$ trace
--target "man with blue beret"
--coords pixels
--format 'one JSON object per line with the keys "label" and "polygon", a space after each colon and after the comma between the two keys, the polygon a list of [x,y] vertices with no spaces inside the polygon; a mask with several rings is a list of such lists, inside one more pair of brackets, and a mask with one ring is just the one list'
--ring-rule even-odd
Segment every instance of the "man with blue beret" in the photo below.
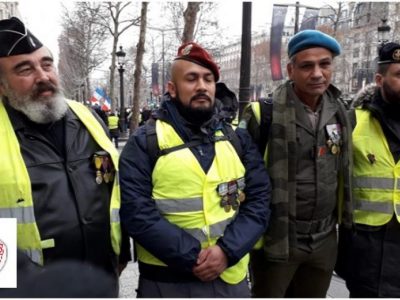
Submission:
{"label": "man with blue beret", "polygon": [[340,221],[351,227],[349,180],[350,176],[349,163],[349,123],[345,108],[339,99],[340,93],[331,83],[332,75],[334,70],[333,59],[342,52],[339,43],[332,37],[318,30],[304,30],[293,36],[288,45],[289,61],[287,65],[288,80],[274,91],[272,101],[262,104],[249,106],[244,113],[241,125],[246,127],[254,138],[264,139],[267,146],[259,147],[265,155],[265,159],[272,183],[271,220],[263,241],[251,254],[252,282],[253,297],[271,297],[276,298],[289,297],[324,298],[329,287],[337,255],[336,224]]}
{"label": "man with blue beret", "polygon": [[352,105],[354,109],[351,112],[355,125],[352,136],[353,146],[353,175],[354,227],[351,231],[340,227],[339,250],[336,272],[345,279],[351,297],[358,298],[400,298],[400,292],[400,256],[400,219],[399,198],[400,133],[400,44],[392,42],[380,47],[377,68],[375,76],[375,85],[369,85],[359,92]]}

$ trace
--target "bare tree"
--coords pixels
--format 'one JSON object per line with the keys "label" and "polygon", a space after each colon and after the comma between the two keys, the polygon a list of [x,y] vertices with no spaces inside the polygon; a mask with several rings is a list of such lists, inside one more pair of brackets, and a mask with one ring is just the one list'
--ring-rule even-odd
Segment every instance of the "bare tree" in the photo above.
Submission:
{"label": "bare tree", "polygon": [[137,48],[135,62],[134,82],[133,93],[133,101],[132,116],[130,124],[130,132],[132,133],[137,127],[139,122],[139,118],[140,92],[141,79],[143,60],[143,56],[145,49],[145,42],[147,22],[147,12],[148,2],[142,2],[141,15],[140,30],[139,41],[137,45]]}
{"label": "bare tree", "polygon": [[204,46],[208,48],[215,47],[215,43],[220,40],[218,28],[218,22],[214,13],[217,3],[211,2],[188,2],[186,8],[182,2],[168,2],[166,12],[175,28],[177,37],[181,42],[194,41],[200,42]]}
{"label": "bare tree", "polygon": [[115,110],[116,106],[114,94],[115,73],[116,65],[116,58],[115,54],[117,50],[118,42],[120,37],[126,30],[135,25],[138,25],[140,21],[140,17],[124,16],[123,13],[131,4],[131,2],[103,2],[101,5],[104,10],[108,12],[106,16],[98,18],[97,23],[110,33],[112,37],[111,66],[110,64],[109,93],[109,95],[112,100],[112,110]]}
{"label": "bare tree", "polygon": [[83,86],[83,91],[82,100],[84,101],[88,99],[91,88],[90,83],[90,74],[95,68],[104,62],[107,57],[104,50],[103,43],[106,37],[106,31],[103,27],[96,24],[96,20],[101,16],[106,18],[104,10],[102,10],[101,5],[95,2],[76,2],[74,9],[71,13],[64,6],[64,11],[62,27],[62,32],[59,39],[60,57],[59,67],[60,75],[67,96],[72,97],[76,96],[76,91],[80,92]]}
{"label": "bare tree", "polygon": [[200,10],[201,2],[188,2],[187,8],[186,9],[183,14],[184,20],[184,27],[182,37],[182,41],[183,43],[193,41],[194,33],[196,25],[197,15]]}

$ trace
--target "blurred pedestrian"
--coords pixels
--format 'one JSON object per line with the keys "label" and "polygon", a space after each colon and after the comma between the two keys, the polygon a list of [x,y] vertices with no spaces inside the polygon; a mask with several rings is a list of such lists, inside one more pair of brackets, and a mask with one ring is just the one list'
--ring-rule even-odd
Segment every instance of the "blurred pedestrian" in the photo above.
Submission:
{"label": "blurred pedestrian", "polygon": [[171,70],[171,79],[168,83],[168,91],[160,109],[153,114],[155,119],[151,119],[131,136],[122,153],[120,162],[122,202],[121,211],[121,221],[135,241],[139,264],[138,297],[198,297],[219,298],[249,297],[250,293],[246,277],[250,250],[267,226],[269,214],[269,179],[261,157],[246,130],[237,129],[236,133],[220,113],[219,99],[215,99],[216,83],[219,78],[219,69],[209,53],[198,44],[191,42],[179,47],[177,56],[173,62]]}
{"label": "blurred pedestrian", "polygon": [[129,243],[126,235],[125,257],[120,257],[122,239],[119,218],[120,203],[118,177],[118,153],[109,139],[106,128],[95,113],[76,101],[68,100],[64,97],[51,53],[25,26],[18,18],[0,20],[0,93],[2,97],[0,104],[0,163],[4,176],[0,176],[0,218],[17,218],[17,245],[37,265],[48,266],[59,261],[68,259],[94,265],[114,277],[115,295],[118,289],[118,274],[129,258]]}
{"label": "blurred pedestrian", "polygon": [[263,102],[265,109],[248,108],[241,123],[241,127],[247,127],[253,137],[262,135],[261,140],[265,138],[267,150],[260,148],[261,153],[266,153],[266,160],[273,187],[271,207],[272,212],[270,225],[266,233],[263,247],[252,252],[251,257],[253,296],[280,298],[286,297],[305,298],[317,297],[325,299],[336,260],[337,248],[336,223],[342,222],[351,227],[351,197],[349,185],[351,171],[349,159],[351,152],[349,138],[351,131],[345,108],[339,100],[340,93],[331,83],[334,67],[334,57],[340,54],[342,48],[335,39],[317,30],[304,30],[293,36],[288,45],[289,62],[287,66],[289,80],[279,87],[273,92],[272,101]]}
{"label": "blurred pedestrian", "polygon": [[119,117],[114,114],[116,113],[110,113],[110,114],[108,117],[108,126],[110,134],[111,139],[114,140],[115,146],[118,150],[119,146],[119,138],[121,129]]}

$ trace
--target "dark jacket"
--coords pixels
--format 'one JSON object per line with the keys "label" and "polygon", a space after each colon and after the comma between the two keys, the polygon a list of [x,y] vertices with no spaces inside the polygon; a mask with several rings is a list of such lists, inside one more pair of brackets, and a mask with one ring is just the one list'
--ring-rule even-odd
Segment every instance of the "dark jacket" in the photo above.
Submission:
{"label": "dark jacket", "polygon": [[[201,248],[199,241],[168,221],[160,214],[152,197],[152,178],[153,162],[149,159],[146,137],[145,127],[140,127],[130,138],[121,155],[120,166],[120,173],[122,200],[120,215],[123,224],[131,236],[141,245],[162,261],[169,267],[155,267],[151,273],[148,266],[140,262],[139,267],[142,276],[159,281],[172,281],[195,280],[192,271]],[[262,159],[250,137],[245,131],[238,128],[237,132],[242,148],[242,161],[246,170],[245,178],[246,182],[246,200],[241,204],[238,215],[225,231],[223,236],[217,242],[227,256],[229,266],[236,264],[244,255],[250,251],[254,244],[264,231],[268,222],[270,212],[269,208],[270,188],[269,178],[263,164]],[[202,126],[201,130],[188,124],[178,113],[174,103],[169,100],[162,102],[161,108],[156,112],[155,117],[172,125],[176,131],[185,142],[204,136],[212,136],[215,130],[221,126],[227,126],[217,113],[210,122]],[[215,155],[214,144],[208,143],[191,149],[205,172],[207,172]]]}
{"label": "dark jacket", "polygon": [[[98,185],[95,180],[96,170],[92,160],[94,152],[102,150],[89,133],[83,124],[72,111],[68,110],[65,117],[51,126],[44,126],[31,122],[26,116],[6,105],[7,111],[19,142],[22,155],[26,165],[31,182],[35,216],[36,222],[41,236],[41,240],[54,239],[55,247],[43,250],[44,260],[45,265],[62,260],[71,259],[93,264],[112,274],[116,274],[118,260],[112,249],[110,234],[110,204],[112,184],[103,183]],[[129,260],[129,244],[124,245],[125,261]]]}
{"label": "dark jacket", "polygon": [[[339,248],[337,264],[335,269],[338,274],[346,280],[346,284],[350,292],[350,296],[366,298],[381,297],[400,298],[400,274],[398,271],[400,267],[400,259],[398,254],[400,251],[400,225],[395,216],[393,216],[392,220],[387,224],[380,226],[371,226],[360,224],[355,224],[352,230],[340,228],[339,239]],[[395,162],[399,162],[400,154],[400,106],[397,104],[389,104],[383,100],[380,90],[376,86],[372,85],[361,90],[355,99],[352,104],[353,108],[365,109],[370,111],[372,116],[378,120],[380,124]],[[354,111],[350,111],[351,116],[355,127],[356,121]]]}

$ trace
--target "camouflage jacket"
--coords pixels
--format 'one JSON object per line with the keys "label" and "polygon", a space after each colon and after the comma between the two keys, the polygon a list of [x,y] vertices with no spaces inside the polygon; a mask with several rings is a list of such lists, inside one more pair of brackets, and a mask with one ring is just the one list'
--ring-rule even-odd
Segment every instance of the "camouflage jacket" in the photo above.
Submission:
{"label": "camouflage jacket", "polygon": [[[296,231],[295,224],[289,220],[296,220],[296,185],[295,180],[296,172],[294,163],[296,150],[296,119],[294,102],[288,99],[288,90],[292,88],[289,81],[278,87],[273,96],[273,105],[272,122],[268,139],[268,143],[265,160],[273,185],[273,191],[271,205],[272,214],[269,226],[265,236],[264,250],[267,258],[274,261],[286,261],[289,257],[289,249],[296,246]],[[351,207],[351,168],[352,164],[351,139],[351,133],[352,129],[348,120],[345,107],[338,99],[338,110],[337,117],[342,125],[343,135],[342,157],[340,171],[340,182],[338,210],[339,212],[338,220],[347,227],[351,227],[352,222]],[[339,92],[334,86],[330,86],[327,92],[327,96],[336,100],[339,98]],[[251,126],[248,129],[252,135]]]}

